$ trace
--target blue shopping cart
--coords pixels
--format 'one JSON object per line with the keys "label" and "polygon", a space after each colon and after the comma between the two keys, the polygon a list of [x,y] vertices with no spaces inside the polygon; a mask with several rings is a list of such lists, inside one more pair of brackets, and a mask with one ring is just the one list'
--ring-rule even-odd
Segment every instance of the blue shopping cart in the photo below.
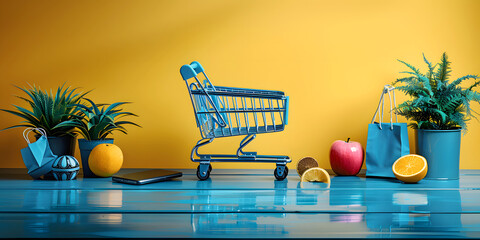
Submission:
{"label": "blue shopping cart", "polygon": [[[193,148],[191,154],[191,161],[200,163],[197,169],[197,176],[201,181],[209,178],[212,168],[210,162],[260,162],[277,163],[273,174],[278,181],[287,178],[288,170],[286,164],[292,162],[288,156],[270,155],[259,155],[255,152],[244,152],[243,148],[255,138],[256,134],[278,132],[283,131],[288,122],[288,113],[289,97],[280,91],[275,91],[228,87],[214,86],[205,73],[204,69],[200,63],[195,61],[188,65],[184,65],[180,68],[180,72],[187,86],[193,107],[197,124],[202,138]],[[212,142],[215,138],[237,136],[246,135],[241,142],[236,154],[198,154],[198,148]],[[200,72],[205,78],[200,80]],[[195,79],[189,83],[191,78]]]}

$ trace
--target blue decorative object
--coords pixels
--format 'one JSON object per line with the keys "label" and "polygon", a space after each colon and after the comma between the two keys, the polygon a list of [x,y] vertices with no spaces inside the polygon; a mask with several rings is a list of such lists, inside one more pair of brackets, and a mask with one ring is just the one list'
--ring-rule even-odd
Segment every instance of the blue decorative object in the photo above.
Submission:
{"label": "blue decorative object", "polygon": [[[23,133],[24,138],[29,145],[25,148],[21,149],[21,154],[24,162],[28,170],[28,174],[35,179],[39,179],[42,175],[46,174],[51,171],[51,165],[54,160],[57,156],[51,151],[47,138],[46,131],[41,128],[26,128]],[[36,142],[31,143],[28,137],[32,131],[37,131],[41,135]]]}
{"label": "blue decorative object", "polygon": [[75,179],[78,174],[80,168],[79,166],[79,162],[72,156],[67,155],[63,155],[55,159],[55,160],[52,166],[52,173],[56,180],[64,181],[65,180],[71,180]]}
{"label": "blue decorative object", "polygon": [[[288,156],[272,155],[259,155],[255,152],[244,152],[243,148],[253,140],[257,134],[279,132],[284,130],[288,122],[288,111],[289,97],[284,92],[276,91],[240,88],[214,86],[208,78],[202,65],[195,61],[188,65],[183,65],[179,71],[186,84],[194,110],[196,122],[201,134],[202,139],[197,142],[191,153],[191,161],[200,163],[197,169],[197,177],[201,180],[208,179],[212,168],[210,162],[267,162],[276,164],[274,175],[277,180],[284,180],[288,174],[287,163],[292,162]],[[212,142],[215,138],[222,137],[241,136],[245,136],[235,154],[202,154],[198,152],[198,148]]]}

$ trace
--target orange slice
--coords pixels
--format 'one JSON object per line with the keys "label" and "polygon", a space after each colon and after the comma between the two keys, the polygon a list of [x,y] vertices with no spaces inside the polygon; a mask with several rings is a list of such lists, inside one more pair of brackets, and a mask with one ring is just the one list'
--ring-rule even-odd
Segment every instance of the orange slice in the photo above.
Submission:
{"label": "orange slice", "polygon": [[296,167],[298,175],[301,176],[307,170],[314,167],[318,167],[319,165],[317,161],[312,157],[305,157],[303,158],[297,162],[297,167]]}
{"label": "orange slice", "polygon": [[397,179],[407,183],[415,183],[421,180],[427,175],[428,167],[426,159],[422,156],[414,154],[409,154],[411,155],[406,155],[401,157],[395,161],[392,167],[392,170]]}
{"label": "orange slice", "polygon": [[329,184],[330,184],[330,176],[327,171],[323,169],[318,167],[314,167],[307,170],[302,174],[301,178],[301,182],[323,182]]}

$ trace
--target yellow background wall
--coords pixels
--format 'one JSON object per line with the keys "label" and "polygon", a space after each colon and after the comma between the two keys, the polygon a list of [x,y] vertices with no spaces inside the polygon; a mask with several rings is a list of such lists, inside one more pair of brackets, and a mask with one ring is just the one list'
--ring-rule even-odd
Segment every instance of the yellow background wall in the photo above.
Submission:
{"label": "yellow background wall", "polygon": [[[27,82],[38,85],[45,89],[55,88],[65,82],[69,85],[87,90],[94,89],[88,96],[99,103],[133,101],[126,109],[140,115],[136,120],[143,128],[129,127],[129,135],[115,134],[115,140],[125,154],[124,168],[195,168],[196,164],[189,161],[189,153],[199,136],[186,87],[179,73],[180,66],[196,60],[203,64],[214,84],[225,86],[280,90],[285,91],[291,98],[289,124],[284,132],[259,135],[247,150],[255,150],[264,154],[286,154],[292,157],[291,170],[302,156],[312,156],[319,160],[321,167],[330,168],[328,159],[329,147],[334,140],[351,138],[365,146],[367,137],[367,126],[375,110],[382,86],[402,76],[399,72],[406,69],[395,59],[402,59],[423,69],[422,52],[432,61],[437,62],[445,50],[453,63],[452,79],[469,74],[480,74],[479,14],[480,1],[451,0],[417,1],[387,1],[383,0],[339,1],[302,0],[290,1],[249,0],[235,1],[215,0],[127,1],[120,0],[44,1],[4,1],[0,2],[0,108],[12,109],[11,104],[24,104],[13,96],[21,93],[12,85],[27,86]],[[0,132],[0,167],[24,168],[19,149],[26,146],[19,129]],[[480,169],[480,162],[477,153],[480,136],[480,123],[474,119],[469,125],[469,133],[462,138],[461,168]],[[206,150],[232,154],[241,138],[218,139]],[[236,164],[216,163],[213,168],[274,168],[268,164]],[[20,119],[5,113],[0,113],[0,128],[18,123]],[[397,92],[397,102],[407,99]],[[409,132],[413,147],[413,131]],[[76,157],[80,159],[78,147]],[[480,111],[476,104],[473,109]]]}

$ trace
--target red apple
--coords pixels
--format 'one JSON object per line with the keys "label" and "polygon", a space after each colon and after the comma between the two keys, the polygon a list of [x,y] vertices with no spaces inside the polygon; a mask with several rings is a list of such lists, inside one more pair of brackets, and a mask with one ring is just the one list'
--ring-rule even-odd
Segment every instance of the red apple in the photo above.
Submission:
{"label": "red apple", "polygon": [[332,170],[338,175],[352,176],[357,175],[361,168],[363,164],[364,158],[364,151],[361,144],[359,142],[351,141],[349,137],[346,141],[338,140],[333,143],[330,150],[330,162]]}

